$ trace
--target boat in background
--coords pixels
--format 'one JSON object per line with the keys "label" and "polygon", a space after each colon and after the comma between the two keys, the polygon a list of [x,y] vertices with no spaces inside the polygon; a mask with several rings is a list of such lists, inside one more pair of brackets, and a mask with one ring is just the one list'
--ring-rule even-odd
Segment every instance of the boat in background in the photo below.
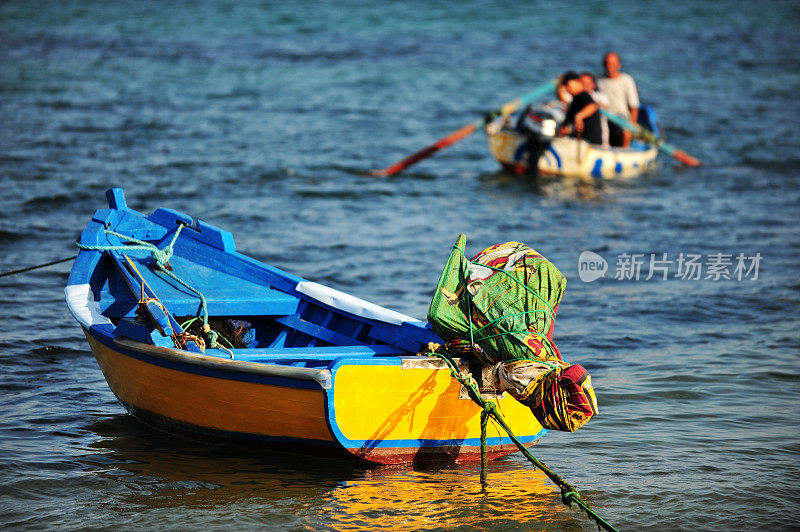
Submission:
{"label": "boat in background", "polygon": [[[634,141],[630,148],[608,147],[589,143],[577,138],[556,136],[560,114],[546,109],[526,110],[522,113],[530,112],[533,119],[526,121],[527,128],[518,127],[518,119],[507,120],[500,118],[487,125],[486,129],[490,152],[505,169],[518,174],[537,173],[541,175],[602,179],[634,177],[655,166],[658,151],[657,147]],[[655,124],[654,115],[649,107],[643,105],[641,114]]]}
{"label": "boat in background", "polygon": [[[179,212],[161,208],[146,216],[128,207],[121,188],[107,191],[108,208],[97,210],[80,237],[80,252],[72,267],[65,291],[68,307],[82,329],[111,390],[129,413],[149,424],[171,432],[203,439],[260,443],[270,448],[323,455],[345,455],[383,464],[480,460],[480,411],[439,358],[423,355],[429,342],[442,342],[426,323],[269,266],[237,252],[232,234]],[[530,410],[508,395],[489,392],[525,446],[533,445],[545,432]],[[490,460],[518,450],[499,426],[490,423],[487,445]],[[203,323],[203,332],[222,336],[206,347],[200,332],[191,332]]]}

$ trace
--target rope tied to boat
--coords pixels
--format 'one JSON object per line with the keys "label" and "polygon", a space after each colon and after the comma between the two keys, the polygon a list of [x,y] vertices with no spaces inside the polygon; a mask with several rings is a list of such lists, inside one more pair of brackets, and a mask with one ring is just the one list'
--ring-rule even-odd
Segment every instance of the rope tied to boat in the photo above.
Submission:
{"label": "rope tied to boat", "polygon": [[[608,523],[583,501],[577,489],[566,481],[533,455],[519,440],[508,425],[498,408],[496,402],[484,400],[477,382],[470,372],[461,372],[447,350],[451,345],[443,346],[430,342],[427,346],[429,353],[445,361],[452,377],[464,387],[472,401],[481,408],[481,482],[486,483],[488,462],[487,449],[487,429],[489,417],[494,419],[504,430],[515,445],[532,464],[543,472],[561,491],[562,502],[571,509],[573,504],[577,504],[598,527],[612,532],[616,532],[615,528]],[[504,269],[470,260],[457,242],[454,246],[465,259],[464,272],[469,280],[469,263],[504,274],[544,304],[546,308],[520,312],[503,316],[475,330],[472,303],[467,305],[467,321],[469,325],[469,341],[471,349],[477,351],[481,349],[476,343],[476,335],[492,324],[510,317],[520,316],[537,312],[545,312],[554,322],[555,318],[555,310],[549,301],[519,279]],[[558,365],[535,353],[531,353],[535,362],[549,366],[548,374],[557,369]],[[525,333],[534,332],[554,348],[552,341],[538,330],[532,331],[528,328]],[[490,336],[491,337],[514,334],[518,331],[511,330]],[[534,264],[546,261],[543,257]],[[480,336],[477,341],[489,338]],[[466,350],[465,354],[470,357],[470,350]]]}
{"label": "rope tied to boat", "polygon": [[[155,244],[139,239],[105,228],[104,233],[115,236],[124,241],[132,243],[134,245],[113,246],[89,245],[76,242],[76,246],[82,250],[91,250],[104,252],[109,251],[129,251],[138,250],[150,252],[157,269],[193,293],[197,295],[201,303],[201,314],[196,317],[203,319],[203,331],[207,338],[209,347],[224,350],[234,359],[234,355],[231,350],[219,343],[220,334],[213,330],[209,324],[209,318],[206,299],[202,292],[195,288],[175,274],[169,261],[174,256],[174,246],[182,230],[187,224],[183,222],[178,222],[177,227],[169,244],[162,249],[158,248]],[[180,346],[178,341],[173,335],[173,340],[177,347],[184,349],[187,341],[193,341],[204,353],[204,347],[196,341],[197,336],[186,333],[185,337],[180,339]],[[163,310],[163,304],[156,299]]]}
{"label": "rope tied to boat", "polygon": [[201,338],[185,331],[180,332],[172,335],[172,339],[174,343],[177,348],[185,350],[187,342],[191,341],[200,349],[201,353],[205,353],[205,341]]}
{"label": "rope tied to boat", "polygon": [[561,491],[562,502],[571,509],[573,503],[578,505],[597,526],[610,532],[619,532],[594,511],[581,497],[579,491],[534,456],[521,442],[513,432],[498,409],[495,402],[483,400],[477,383],[470,373],[462,374],[457,368],[455,361],[441,349],[431,350],[430,354],[444,360],[450,371],[451,376],[466,388],[469,396],[481,409],[481,482],[486,483],[488,462],[487,449],[487,425],[490,417],[500,425],[515,445],[530,462],[544,473]]}

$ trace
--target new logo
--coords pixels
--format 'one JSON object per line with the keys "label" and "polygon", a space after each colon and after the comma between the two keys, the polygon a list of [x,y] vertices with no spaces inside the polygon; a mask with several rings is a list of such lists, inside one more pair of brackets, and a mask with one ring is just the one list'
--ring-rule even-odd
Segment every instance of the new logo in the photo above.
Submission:
{"label": "new logo", "polygon": [[608,263],[603,257],[591,251],[586,250],[580,254],[578,262],[578,270],[579,278],[584,282],[592,282],[599,278],[604,277],[608,269]]}

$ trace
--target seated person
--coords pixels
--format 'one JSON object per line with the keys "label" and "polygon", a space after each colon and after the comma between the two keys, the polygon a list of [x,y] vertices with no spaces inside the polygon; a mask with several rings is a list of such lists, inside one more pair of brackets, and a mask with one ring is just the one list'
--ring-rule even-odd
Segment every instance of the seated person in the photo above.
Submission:
{"label": "seated person", "polygon": [[572,99],[571,94],[567,91],[566,86],[564,80],[564,76],[561,76],[558,83],[555,93],[557,99],[565,108],[571,103]]}
{"label": "seated person", "polygon": [[584,88],[590,95],[593,99],[600,107],[606,108],[611,104],[608,98],[605,94],[598,90],[595,76],[587,71],[580,74],[580,79],[584,86]]}
{"label": "seated person", "polygon": [[[580,78],[583,84],[585,89],[596,103],[603,109],[608,109],[610,104],[608,97],[605,94],[598,90],[596,80],[592,73],[585,71],[580,74]],[[600,115],[602,136],[602,145],[607,147],[609,145],[609,127],[607,117],[601,113]]]}
{"label": "seated person", "polygon": [[600,115],[598,106],[586,90],[577,73],[569,71],[562,77],[562,84],[572,98],[566,113],[564,124],[560,130],[560,134],[570,134],[594,144],[602,144],[602,133]]}
{"label": "seated person", "polygon": [[[618,54],[614,52],[607,52],[603,59],[605,74],[598,82],[599,90],[609,98],[609,111],[633,123],[637,123],[640,104],[636,84],[632,77],[626,73],[621,71],[621,61]],[[610,121],[609,125],[611,145],[629,147],[632,136],[631,132]]]}

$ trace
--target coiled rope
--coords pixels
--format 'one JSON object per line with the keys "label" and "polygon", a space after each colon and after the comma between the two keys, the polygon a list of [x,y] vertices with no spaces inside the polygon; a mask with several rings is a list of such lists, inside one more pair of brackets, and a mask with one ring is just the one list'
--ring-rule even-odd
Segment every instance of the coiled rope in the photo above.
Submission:
{"label": "coiled rope", "polygon": [[[234,354],[231,350],[219,343],[220,334],[210,327],[206,299],[200,291],[190,285],[173,272],[169,262],[174,252],[173,247],[186,223],[178,223],[178,226],[169,244],[165,248],[160,249],[152,243],[131,237],[108,229],[104,229],[105,233],[116,237],[135,245],[113,246],[87,245],[76,241],[76,246],[82,250],[109,251],[131,251],[136,250],[149,251],[155,261],[158,270],[198,296],[201,302],[201,315],[197,316],[203,320],[203,330],[209,342],[209,347],[221,349],[229,353],[232,359]],[[186,326],[195,320],[188,320]],[[185,329],[184,325],[180,326]]]}

